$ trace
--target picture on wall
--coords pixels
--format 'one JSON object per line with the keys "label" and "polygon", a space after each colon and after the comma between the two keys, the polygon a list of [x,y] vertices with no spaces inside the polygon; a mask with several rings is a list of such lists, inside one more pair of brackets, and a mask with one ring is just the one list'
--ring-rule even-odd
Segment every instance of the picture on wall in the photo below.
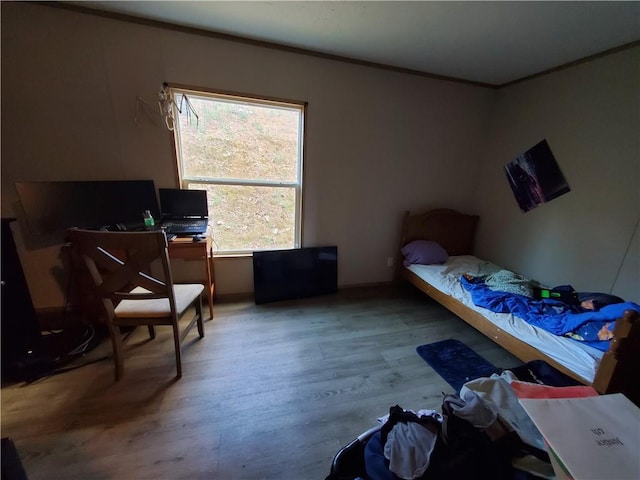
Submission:
{"label": "picture on wall", "polygon": [[542,204],[550,201],[570,191],[570,188],[545,139],[510,162],[505,167],[506,175],[515,197],[522,212],[524,213]]}

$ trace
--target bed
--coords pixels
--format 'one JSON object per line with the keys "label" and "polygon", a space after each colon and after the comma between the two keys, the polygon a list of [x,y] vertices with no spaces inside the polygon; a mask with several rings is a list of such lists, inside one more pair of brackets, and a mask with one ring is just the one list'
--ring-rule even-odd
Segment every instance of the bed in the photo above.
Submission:
{"label": "bed", "polygon": [[489,263],[472,255],[478,217],[447,209],[436,209],[417,214],[406,212],[402,223],[401,248],[415,240],[426,240],[435,242],[445,249],[449,257],[446,263],[430,265],[403,265],[404,256],[399,252],[398,263],[398,277],[409,282],[413,285],[524,362],[543,360],[562,372],[587,385],[591,385],[600,393],[624,392],[635,404],[640,404],[640,313],[635,309],[626,309],[616,321],[612,339],[608,343],[606,352],[566,337],[555,335],[527,323],[514,315],[506,313],[495,313],[474,304],[469,291],[463,289],[459,280],[462,273],[471,273]]}

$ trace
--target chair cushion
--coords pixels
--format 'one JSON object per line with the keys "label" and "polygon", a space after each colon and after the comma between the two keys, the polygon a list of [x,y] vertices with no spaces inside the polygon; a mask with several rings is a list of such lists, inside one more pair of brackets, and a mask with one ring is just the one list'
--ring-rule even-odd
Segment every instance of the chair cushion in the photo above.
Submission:
{"label": "chair cushion", "polygon": [[[171,315],[170,306],[168,298],[160,299],[134,300],[122,300],[115,309],[115,316],[118,318],[152,318],[167,317]],[[174,284],[174,292],[176,303],[177,315],[180,316],[194,301],[203,291],[205,287],[201,284]],[[130,293],[150,293],[150,291],[141,287],[135,287]]]}

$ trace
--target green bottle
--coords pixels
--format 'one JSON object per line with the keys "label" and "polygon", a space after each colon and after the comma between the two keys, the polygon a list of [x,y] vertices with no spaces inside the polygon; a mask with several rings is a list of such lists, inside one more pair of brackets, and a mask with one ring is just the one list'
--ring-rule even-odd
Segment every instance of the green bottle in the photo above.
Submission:
{"label": "green bottle", "polygon": [[151,214],[150,210],[145,210],[144,215],[143,213],[144,223],[145,229],[150,230],[152,230],[155,224],[154,218]]}

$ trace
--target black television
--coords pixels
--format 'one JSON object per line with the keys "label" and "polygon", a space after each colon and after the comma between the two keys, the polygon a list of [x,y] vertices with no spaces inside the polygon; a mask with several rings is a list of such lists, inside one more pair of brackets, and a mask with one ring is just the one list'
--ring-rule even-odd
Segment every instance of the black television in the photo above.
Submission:
{"label": "black television", "polygon": [[337,292],[337,246],[324,246],[281,250],[259,251],[253,252],[254,295],[256,304],[328,294]]}
{"label": "black television", "polygon": [[70,227],[89,228],[113,227],[119,225],[129,229],[138,229],[144,227],[143,216],[144,210],[149,210],[155,219],[159,219],[160,214],[153,180],[124,180],[120,181],[63,181],[17,182],[15,186],[31,235],[42,235],[58,233]]}

